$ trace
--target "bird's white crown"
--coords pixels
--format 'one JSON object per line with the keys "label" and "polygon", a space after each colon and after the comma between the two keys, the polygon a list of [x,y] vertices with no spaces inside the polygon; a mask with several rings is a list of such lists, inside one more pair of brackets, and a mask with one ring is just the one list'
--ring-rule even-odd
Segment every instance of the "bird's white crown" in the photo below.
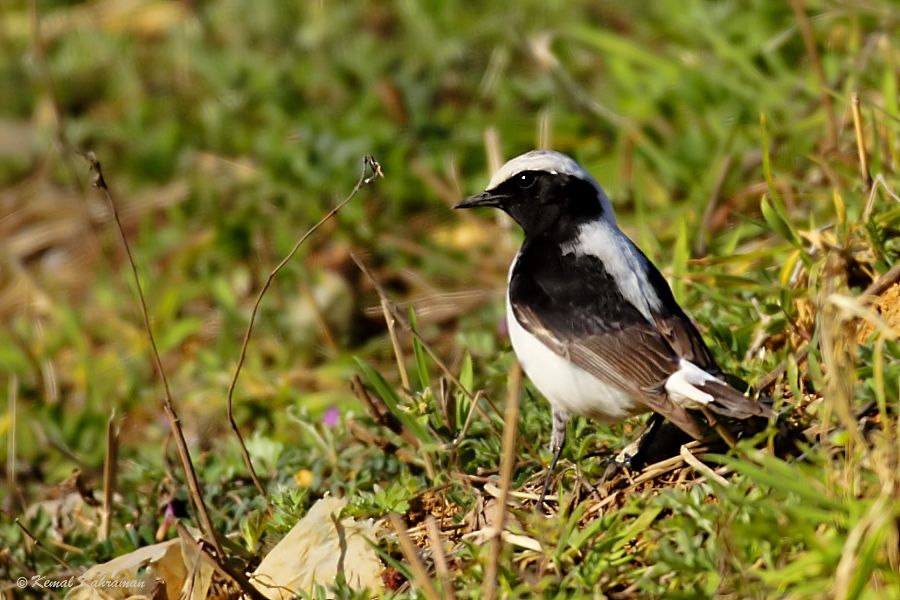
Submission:
{"label": "bird's white crown", "polygon": [[487,188],[489,190],[525,171],[541,171],[553,174],[561,174],[575,177],[587,182],[595,187],[604,210],[604,217],[614,223],[615,219],[613,210],[610,201],[600,185],[579,163],[569,156],[552,150],[532,150],[510,160],[494,173]]}

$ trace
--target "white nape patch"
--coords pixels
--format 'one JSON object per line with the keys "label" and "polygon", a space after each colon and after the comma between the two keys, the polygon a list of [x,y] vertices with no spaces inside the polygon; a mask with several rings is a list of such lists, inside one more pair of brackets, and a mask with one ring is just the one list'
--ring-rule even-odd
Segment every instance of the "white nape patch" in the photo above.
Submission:
{"label": "white nape patch", "polygon": [[564,154],[548,150],[533,150],[509,160],[491,178],[488,189],[493,188],[517,174],[526,171],[545,171],[549,173],[570,175],[588,181],[593,181],[592,176],[572,158]]}
{"label": "white nape patch", "polygon": [[650,323],[655,322],[652,313],[661,309],[661,301],[657,292],[647,276],[647,261],[638,251],[634,245],[617,227],[614,222],[599,220],[583,224],[579,230],[579,234],[574,241],[563,245],[563,254],[588,255],[596,257],[602,262],[607,272],[612,276],[624,298],[633,304]]}
{"label": "white nape patch", "polygon": [[710,382],[725,383],[689,361],[682,358],[679,362],[679,369],[666,380],[665,389],[672,400],[685,408],[692,409],[697,409],[714,401],[713,396],[694,387]]}
{"label": "white nape patch", "polygon": [[533,150],[509,160],[492,176],[487,188],[489,190],[494,188],[518,174],[527,171],[543,171],[553,174],[563,174],[579,178],[593,185],[598,193],[598,198],[603,208],[604,218],[607,218],[610,222],[615,223],[615,216],[610,202],[604,191],[594,178],[574,159],[564,154],[549,150]]}
{"label": "white nape patch", "polygon": [[[645,412],[649,409],[633,400],[622,390],[607,384],[553,351],[521,325],[516,318],[507,293],[507,323],[512,346],[523,369],[537,389],[545,396],[552,406],[574,415],[583,416],[606,422],[618,422],[626,418]],[[511,277],[518,255],[510,268]]]}

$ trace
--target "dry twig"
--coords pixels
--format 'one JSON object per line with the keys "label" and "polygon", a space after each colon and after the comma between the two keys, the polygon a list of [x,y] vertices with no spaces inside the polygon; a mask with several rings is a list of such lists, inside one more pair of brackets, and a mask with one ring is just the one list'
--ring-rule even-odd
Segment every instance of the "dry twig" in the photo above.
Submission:
{"label": "dry twig", "polygon": [[63,559],[59,557],[47,548],[19,519],[15,519],[16,525],[25,533],[27,537],[54,560],[71,573],[76,573],[75,569]]}
{"label": "dry twig", "polygon": [[216,550],[220,560],[224,559],[221,547],[203,498],[197,475],[192,463],[189,451],[174,404],[167,376],[163,367],[150,321],[149,312],[135,261],[111,191],[103,175],[101,165],[94,153],[91,151],[81,154],[89,164],[93,177],[93,186],[101,191],[110,208],[131,269],[141,309],[144,324],[150,343],[155,366],[164,388],[163,407],[171,429],[186,478],[190,495],[199,516],[201,526]]}
{"label": "dry twig", "polygon": [[336,215],[341,209],[353,199],[362,187],[383,176],[381,167],[374,157],[366,155],[364,159],[363,170],[356,184],[348,196],[341,202],[335,206],[297,240],[292,248],[270,273],[258,294],[253,306],[249,322],[245,331],[237,365],[227,391],[227,414],[231,428],[238,440],[242,455],[243,461],[260,495],[266,497],[265,489],[256,472],[233,413],[233,398],[236,385],[246,358],[247,349],[261,302],[275,277],[292,258],[307,239],[326,222]]}

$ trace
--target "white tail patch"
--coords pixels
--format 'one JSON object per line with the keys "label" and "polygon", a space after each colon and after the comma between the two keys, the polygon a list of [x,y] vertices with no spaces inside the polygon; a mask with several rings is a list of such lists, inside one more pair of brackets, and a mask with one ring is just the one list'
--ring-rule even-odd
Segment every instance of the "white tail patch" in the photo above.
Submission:
{"label": "white tail patch", "polygon": [[710,382],[725,383],[689,361],[680,358],[679,369],[666,380],[665,389],[672,400],[685,408],[692,409],[698,409],[714,401],[714,397],[694,386],[701,386]]}

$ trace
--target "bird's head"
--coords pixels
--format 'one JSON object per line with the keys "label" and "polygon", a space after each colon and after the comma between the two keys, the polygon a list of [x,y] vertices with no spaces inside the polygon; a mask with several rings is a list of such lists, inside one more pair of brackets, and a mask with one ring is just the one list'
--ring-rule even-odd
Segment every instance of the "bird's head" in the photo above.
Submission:
{"label": "bird's head", "polygon": [[570,157],[554,151],[534,150],[511,159],[494,174],[486,190],[457,204],[453,208],[469,208],[486,206],[499,208],[511,216],[523,229],[526,235],[537,235],[551,231],[565,232],[574,230],[583,223],[599,219],[615,224],[615,217],[609,200],[600,186],[586,170]]}

